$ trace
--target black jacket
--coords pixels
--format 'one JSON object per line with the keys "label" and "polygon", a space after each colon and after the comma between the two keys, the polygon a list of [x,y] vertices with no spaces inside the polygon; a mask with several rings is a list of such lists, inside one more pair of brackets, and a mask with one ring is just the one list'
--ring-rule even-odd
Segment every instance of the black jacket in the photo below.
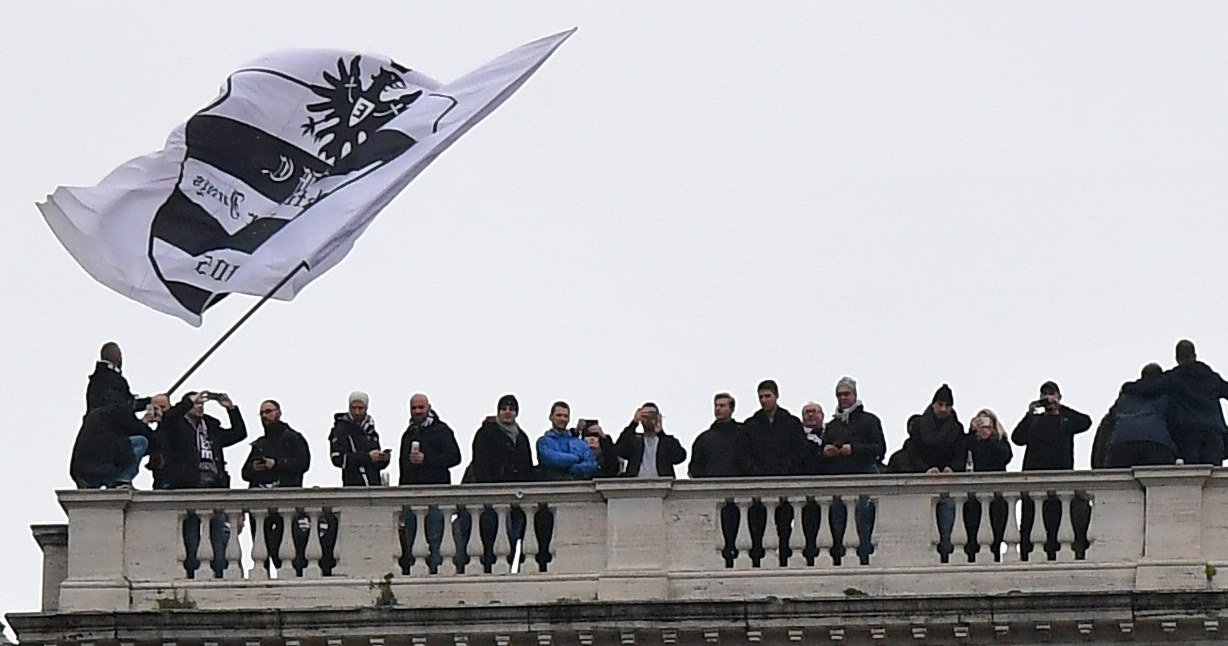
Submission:
{"label": "black jacket", "polygon": [[777,407],[771,420],[765,411],[760,410],[742,423],[738,453],[740,474],[746,476],[780,476],[806,473],[810,448],[801,421],[783,408]]}
{"label": "black jacket", "polygon": [[699,434],[693,444],[691,459],[688,469],[689,477],[694,478],[723,477],[736,477],[741,475],[738,453],[742,440],[742,429],[740,424],[732,419],[724,422],[716,421],[706,430]]}
{"label": "black jacket", "polygon": [[[159,475],[162,485],[170,489],[201,488],[200,454],[197,443],[196,430],[186,416],[193,403],[187,398],[165,412],[157,432],[160,437],[165,464]],[[213,488],[229,488],[230,480],[226,467],[223,449],[243,441],[248,434],[238,407],[234,406],[228,412],[231,429],[222,428],[219,420],[211,415],[203,415],[206,431],[212,445],[219,478]]]}
{"label": "black jacket", "polygon": [[595,477],[603,478],[616,477],[620,474],[622,466],[621,460],[616,452],[614,441],[607,435],[603,434],[600,438],[601,454],[597,456],[598,466],[598,471]]}
{"label": "black jacket", "polygon": [[531,444],[527,435],[521,429],[514,443],[494,421],[483,423],[474,436],[472,447],[472,462],[469,468],[469,476],[473,482],[486,483],[529,481],[534,479]]}
{"label": "black jacket", "polygon": [[[411,422],[401,437],[399,460],[399,485],[422,484],[451,484],[450,468],[457,466],[461,461],[460,450],[453,431],[446,422],[438,419],[433,410],[428,413],[428,417],[424,426]],[[423,463],[415,466],[410,460],[411,448],[414,441],[419,442],[419,450],[423,455]]]}
{"label": "black jacket", "polygon": [[1166,418],[1170,426],[1178,428],[1214,429],[1223,432],[1227,430],[1219,398],[1228,398],[1228,384],[1211,368],[1200,361],[1192,361],[1172,368],[1156,379],[1140,380],[1123,385],[1121,392],[1125,394],[1148,396],[1167,394],[1169,398]]}
{"label": "black jacket", "polygon": [[967,445],[964,431],[954,411],[946,418],[939,421],[931,410],[911,417],[908,423],[908,435],[900,451],[893,455],[889,465],[892,471],[908,473],[922,473],[936,467],[940,472],[947,468],[955,472],[964,472],[967,466]]}
{"label": "black jacket", "polygon": [[1005,436],[999,437],[991,435],[990,439],[982,440],[976,432],[970,432],[965,436],[967,445],[973,461],[973,470],[977,472],[992,471],[1005,471],[1013,456],[1011,445]]}
{"label": "black jacket", "polygon": [[121,404],[128,408],[129,412],[135,412],[144,408],[149,400],[143,400],[138,404],[137,400],[131,392],[128,381],[121,373],[114,370],[105,362],[98,361],[94,371],[89,377],[86,391],[87,411],[107,405],[114,404]]}
{"label": "black jacket", "polygon": [[381,485],[380,472],[389,463],[376,463],[370,456],[371,451],[382,450],[380,439],[372,418],[368,417],[370,424],[362,427],[353,421],[348,414],[343,412],[334,414],[334,424],[329,437],[331,462],[342,471],[342,486],[377,486]]}
{"label": "black jacket", "polygon": [[127,406],[120,404],[97,407],[85,415],[72,450],[70,462],[70,477],[79,484],[84,478],[94,482],[106,475],[111,475],[120,470],[131,467],[136,460],[126,427],[127,419],[132,419],[132,413]]}
{"label": "black jacket", "polygon": [[859,407],[849,414],[847,423],[834,415],[828,423],[823,434],[823,447],[831,446],[851,445],[852,454],[847,456],[839,455],[825,458],[820,452],[821,472],[827,474],[859,474],[878,473],[879,463],[886,451],[886,445],[880,419],[876,416]]}
{"label": "black jacket", "polygon": [[1072,470],[1074,466],[1074,435],[1087,431],[1091,426],[1091,418],[1064,405],[1060,405],[1058,414],[1038,413],[1028,412],[1016,426],[1011,435],[1011,440],[1017,445],[1026,446],[1023,464],[1023,471],[1040,470]]}
{"label": "black jacket", "polygon": [[[623,477],[637,477],[642,463],[644,450],[644,435],[636,432],[638,422],[632,422],[623,430],[615,444],[615,453],[621,458],[627,460],[626,468]],[[656,470],[659,477],[675,478],[674,466],[686,460],[687,453],[677,438],[667,434],[663,430],[658,433],[658,442],[656,450]]]}
{"label": "black jacket", "polygon": [[[310,466],[310,450],[306,438],[283,422],[278,421],[266,427],[263,435],[252,442],[250,453],[241,470],[241,477],[249,483],[251,488],[302,487],[304,474]],[[256,471],[253,466],[253,461],[269,457],[276,462],[271,470]]]}

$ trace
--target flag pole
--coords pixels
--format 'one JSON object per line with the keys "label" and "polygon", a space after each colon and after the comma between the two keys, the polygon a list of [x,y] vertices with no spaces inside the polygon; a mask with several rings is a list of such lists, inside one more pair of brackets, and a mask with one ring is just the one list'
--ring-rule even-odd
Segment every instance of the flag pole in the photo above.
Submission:
{"label": "flag pole", "polygon": [[172,385],[168,388],[165,394],[169,397],[242,325],[279,290],[287,283],[300,271],[308,267],[307,262],[303,260],[293,270],[282,279],[247,312],[240,318]]}

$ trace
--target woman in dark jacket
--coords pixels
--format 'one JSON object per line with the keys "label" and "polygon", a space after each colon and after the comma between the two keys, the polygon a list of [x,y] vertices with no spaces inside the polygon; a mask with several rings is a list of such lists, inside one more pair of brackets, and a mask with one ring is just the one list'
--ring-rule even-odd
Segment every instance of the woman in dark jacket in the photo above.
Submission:
{"label": "woman in dark jacket", "polygon": [[[966,441],[971,469],[975,472],[1004,472],[1014,455],[1005,429],[994,412],[988,408],[979,410],[970,423]],[[1003,540],[1008,511],[1005,499],[995,494],[990,502],[990,521],[993,533],[993,540],[989,547],[995,561],[1000,560],[1000,547]],[[980,548],[976,540],[982,514],[981,500],[974,501],[970,500],[964,504],[964,519],[969,538],[966,549],[973,560]]]}

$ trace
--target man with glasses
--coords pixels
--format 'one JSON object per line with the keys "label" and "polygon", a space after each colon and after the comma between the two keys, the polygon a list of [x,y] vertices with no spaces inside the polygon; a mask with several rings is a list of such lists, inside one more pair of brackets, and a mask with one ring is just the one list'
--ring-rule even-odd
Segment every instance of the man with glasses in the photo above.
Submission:
{"label": "man with glasses", "polygon": [[[640,478],[675,478],[674,467],[686,460],[687,453],[677,438],[665,433],[663,429],[663,418],[656,403],[647,402],[637,410],[628,426],[624,428],[615,444],[615,451],[619,457],[628,460],[624,476]],[[637,427],[643,430],[637,433]]]}
{"label": "man with glasses", "polygon": [[[302,488],[304,474],[310,466],[310,449],[304,437],[281,419],[282,412],[278,401],[269,399],[262,402],[259,411],[264,434],[253,442],[250,453],[241,470],[242,478],[249,483],[250,488],[268,489],[293,487]],[[270,513],[264,520],[263,529],[268,558],[274,568],[281,568],[280,546],[284,536],[284,515]],[[297,515],[291,532],[295,552],[292,564],[298,577],[302,575],[306,562],[304,554],[309,532],[309,522],[305,514]],[[252,533],[254,538],[256,531],[253,517]]]}

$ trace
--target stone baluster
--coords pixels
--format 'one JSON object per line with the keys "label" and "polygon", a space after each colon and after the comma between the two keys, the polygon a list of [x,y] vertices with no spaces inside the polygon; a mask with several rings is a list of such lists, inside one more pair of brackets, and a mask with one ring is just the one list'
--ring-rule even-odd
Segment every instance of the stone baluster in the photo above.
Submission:
{"label": "stone baluster", "polygon": [[806,561],[803,553],[806,544],[806,540],[803,522],[803,517],[806,508],[813,499],[806,497],[800,497],[799,502],[794,504],[794,518],[792,532],[789,538],[788,545],[791,551],[788,561],[789,567],[798,567],[805,566]]}
{"label": "stone baluster", "polygon": [[1046,541],[1046,530],[1044,526],[1044,520],[1043,507],[1048,498],[1046,491],[1030,492],[1029,497],[1034,501],[1033,508],[1033,523],[1030,531],[1029,538],[1032,544],[1032,550],[1028,557],[1033,562],[1047,560],[1047,555],[1043,547]]}
{"label": "stone baluster", "polygon": [[[274,509],[270,513],[281,514],[283,527],[282,538],[276,548],[282,565],[278,570],[278,578],[290,578],[292,573],[297,574],[293,566],[293,562],[296,557],[296,550],[294,542],[294,534],[299,531],[298,509],[292,507],[288,509]],[[308,545],[313,540],[312,533],[316,530],[312,527],[307,527],[307,537]],[[303,556],[306,558],[306,548]]]}
{"label": "stone baluster", "polygon": [[[975,504],[979,505],[980,511],[980,522],[976,530],[976,541],[979,545],[979,550],[976,555],[977,563],[982,565],[994,563],[993,550],[993,540],[994,534],[993,530],[992,509],[999,494],[995,493],[977,494]],[[1012,523],[1012,519],[1008,517],[1007,522]]]}
{"label": "stone baluster", "polygon": [[718,558],[716,563],[724,563],[724,557],[725,541],[722,522],[724,507],[731,502],[729,498],[716,501],[713,516],[713,528],[715,551]]}
{"label": "stone baluster", "polygon": [[[749,520],[749,510],[753,503],[753,499],[738,499],[735,504],[738,508],[740,520],[739,529],[736,542],[736,546],[740,558],[745,558],[746,567],[751,567],[752,561],[750,555],[752,543],[753,545]],[[735,569],[739,561],[735,560]]]}
{"label": "stone baluster", "polygon": [[777,525],[777,511],[782,505],[783,500],[777,497],[763,499],[766,522],[762,541],[764,552],[764,556],[761,564],[767,568],[779,568],[780,550],[779,529]]}
{"label": "stone baluster", "polygon": [[440,545],[441,561],[438,571],[441,576],[453,575],[457,573],[454,558],[461,547],[457,545],[453,531],[453,525],[457,510],[454,505],[440,505],[440,511],[443,516],[443,534]]}
{"label": "stone baluster", "polygon": [[[341,525],[343,521],[342,515],[336,509],[330,508],[323,508],[321,511],[321,518],[327,514],[327,522],[330,526],[330,531],[335,537],[332,553],[332,557],[334,561],[333,569],[333,573],[338,574],[342,574],[346,565],[343,555],[346,546],[345,533],[341,531]],[[399,571],[395,566],[392,571]]]}
{"label": "stone baluster", "polygon": [[509,574],[511,570],[508,558],[515,550],[515,544],[510,540],[509,523],[511,506],[505,503],[492,505],[497,515],[497,527],[495,535],[495,562],[492,568],[492,574]]}
{"label": "stone baluster", "polygon": [[[1093,531],[1093,526],[1095,517],[1094,510],[1094,494],[1088,491],[1075,491],[1076,497],[1084,501],[1091,508],[1087,519],[1088,523],[1085,529],[1085,539],[1087,542],[1086,550],[1091,551],[1091,546],[1094,542]],[[1090,558],[1090,555],[1085,555],[1085,558]]]}
{"label": "stone baluster", "polygon": [[521,562],[521,572],[528,567],[537,573],[543,570],[537,559],[537,554],[540,547],[537,538],[537,519],[538,511],[543,510],[544,505],[534,505],[521,506],[524,511],[524,540],[521,551],[523,558]]}
{"label": "stone baluster", "polygon": [[845,505],[847,514],[847,523],[842,543],[846,552],[842,558],[842,564],[854,565],[860,563],[858,551],[860,536],[858,532],[857,513],[857,507],[860,502],[860,498],[852,495],[849,500],[843,501]]}
{"label": "stone baluster", "polygon": [[471,529],[468,539],[468,555],[470,559],[466,568],[466,574],[472,576],[483,574],[484,570],[482,563],[483,555],[483,547],[480,534],[480,519],[485,510],[484,506],[480,504],[468,505]]}
{"label": "stone baluster", "polygon": [[[407,505],[401,505],[398,510],[394,513],[394,525],[396,532],[392,555],[393,564],[392,573],[403,573],[402,564],[403,559],[406,555],[402,532],[408,532],[407,519],[411,517],[413,513],[412,509]],[[412,545],[410,550],[412,554]]]}
{"label": "stone baluster", "polygon": [[815,558],[815,567],[830,567],[835,564],[831,554],[833,543],[831,532],[831,510],[834,504],[832,496],[822,496],[814,498],[818,507],[817,512],[820,518],[819,527],[816,538],[816,547],[818,552]]}
{"label": "stone baluster", "polygon": [[211,530],[213,526],[213,518],[217,514],[216,510],[207,510],[203,513],[198,510],[197,515],[199,522],[200,539],[198,551],[198,560],[200,564],[197,573],[197,578],[213,578],[212,562],[214,555],[213,543],[211,535]]}
{"label": "stone baluster", "polygon": [[[928,523],[933,529],[930,541],[933,553],[937,553],[940,545],[941,537],[939,526],[936,520],[938,516],[938,510],[946,496],[944,493],[931,497],[930,502],[929,521]],[[849,516],[850,522],[853,516],[851,512]]]}
{"label": "stone baluster", "polygon": [[312,507],[303,509],[309,520],[309,527],[305,553],[307,563],[303,575],[308,578],[318,578],[322,576],[322,568],[321,561],[323,557],[323,549],[319,527],[321,508]]}
{"label": "stone baluster", "polygon": [[175,526],[175,533],[173,537],[173,544],[178,546],[176,553],[176,558],[180,565],[180,573],[186,572],[187,562],[188,554],[187,556],[186,542],[184,541],[183,528],[190,514],[190,510],[182,510],[177,513],[177,522]]}
{"label": "stone baluster", "polygon": [[1022,551],[1020,547],[1021,538],[1019,524],[1020,505],[1023,494],[1014,492],[1005,492],[1003,496],[1007,507],[1007,513],[1003,536],[1003,543],[1000,554],[1002,563],[1008,562],[1008,557],[1014,549],[1015,560],[1022,560]]}
{"label": "stone baluster", "polygon": [[429,574],[429,544],[426,537],[427,517],[429,513],[429,506],[423,505],[413,508],[407,508],[406,514],[412,514],[416,522],[416,530],[410,545],[411,554],[413,558],[413,564],[410,575],[420,573],[424,575]]}
{"label": "stone baluster", "polygon": [[[253,532],[251,555],[253,567],[249,575],[250,580],[269,580],[269,569],[265,567],[265,561],[269,557],[265,534],[265,520],[269,513],[267,509],[254,508],[249,511]],[[283,536],[283,541],[290,539],[291,535],[291,527],[284,527]]]}
{"label": "stone baluster", "polygon": [[965,550],[967,542],[967,535],[963,520],[964,516],[964,503],[972,497],[967,493],[959,493],[951,496],[954,508],[954,520],[951,531],[952,552],[949,559],[949,563],[967,563],[967,554]]}
{"label": "stone baluster", "polygon": [[1073,492],[1064,491],[1056,494],[1061,506],[1061,514],[1057,537],[1059,545],[1057,557],[1061,561],[1073,561],[1075,556],[1074,545],[1075,536],[1073,526],[1072,501],[1074,496]]}
{"label": "stone baluster", "polygon": [[227,561],[224,575],[226,579],[239,580],[244,579],[244,572],[242,560],[242,551],[240,543],[240,537],[243,528],[244,512],[240,509],[230,509],[225,511],[230,529],[225,549],[225,556]]}

